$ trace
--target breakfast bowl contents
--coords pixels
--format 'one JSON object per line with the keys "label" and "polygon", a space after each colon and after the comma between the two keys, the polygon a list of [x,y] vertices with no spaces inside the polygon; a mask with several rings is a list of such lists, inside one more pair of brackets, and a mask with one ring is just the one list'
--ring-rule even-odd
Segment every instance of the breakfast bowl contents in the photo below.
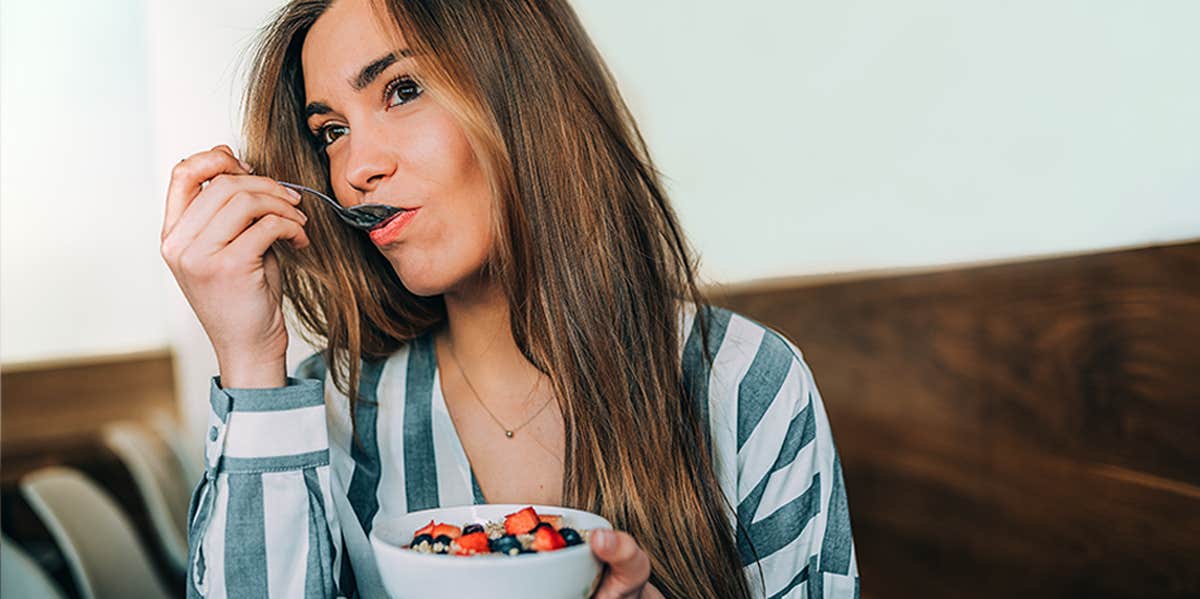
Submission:
{"label": "breakfast bowl contents", "polygon": [[552,551],[585,543],[590,530],[579,531],[563,525],[563,516],[540,514],[530,505],[506,516],[502,522],[470,523],[460,526],[432,521],[417,531],[407,547],[421,553],[444,554],[459,556],[470,556],[491,554],[513,556],[524,554]]}
{"label": "breakfast bowl contents", "polygon": [[592,530],[611,528],[610,522],[595,514],[561,507],[517,504],[499,505],[492,504],[441,508],[416,512],[397,517],[378,516],[369,536],[383,583],[388,593],[395,598],[486,594],[489,599],[585,599],[592,594],[603,566],[594,556],[588,543]]}

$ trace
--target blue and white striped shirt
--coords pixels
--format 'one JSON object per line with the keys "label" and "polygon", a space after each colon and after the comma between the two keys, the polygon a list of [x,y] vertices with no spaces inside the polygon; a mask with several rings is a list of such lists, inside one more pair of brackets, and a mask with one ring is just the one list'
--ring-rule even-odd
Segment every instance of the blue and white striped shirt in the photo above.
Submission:
{"label": "blue and white striped shirt", "polygon": [[[364,360],[354,422],[362,443],[353,442],[348,399],[330,381],[320,353],[305,359],[284,387],[269,389],[223,389],[213,376],[205,475],[196,488],[189,513],[189,597],[355,597],[358,585],[346,555],[332,493],[331,477],[337,477],[364,532],[377,520],[428,508],[485,502],[442,397],[432,338],[428,332],[383,360]],[[703,362],[694,305],[679,316],[684,381],[696,397],[707,398],[705,409],[718,481],[743,528],[736,538],[743,567],[756,597],[858,597],[859,578],[843,479],[826,412],[811,373],[795,345],[774,330],[728,310],[710,306],[710,347],[716,350],[711,369]]]}

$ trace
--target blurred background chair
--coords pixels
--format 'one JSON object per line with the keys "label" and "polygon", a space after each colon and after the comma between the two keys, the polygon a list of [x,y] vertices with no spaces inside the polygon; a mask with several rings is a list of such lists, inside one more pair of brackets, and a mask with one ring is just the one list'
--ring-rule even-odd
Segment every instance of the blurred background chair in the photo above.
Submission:
{"label": "blurred background chair", "polygon": [[175,425],[164,419],[157,426],[165,435],[139,422],[125,421],[107,425],[102,432],[103,443],[116,454],[129,471],[146,508],[160,548],[168,558],[173,569],[180,574],[187,571],[187,540],[186,519],[190,493],[183,466],[168,442]]}
{"label": "blurred background chair", "polygon": [[52,580],[67,598],[83,597],[69,550],[39,507],[34,505],[23,485],[27,476],[51,466],[66,467],[84,475],[120,512],[147,556],[156,581],[174,596],[182,596],[185,586],[185,522],[190,490],[202,474],[200,439],[191,445],[179,431],[179,411],[175,396],[174,360],[170,350],[5,364],[0,375],[3,412],[0,448],[4,463],[0,473],[0,525],[4,534],[21,548]]}
{"label": "blurred background chair", "polygon": [[21,493],[49,530],[64,554],[81,595],[86,599],[141,597],[150,599],[170,596],[158,580],[149,555],[138,539],[132,523],[112,498],[102,489],[77,470],[61,467],[48,467],[28,474],[20,480]]}
{"label": "blurred background chair", "polygon": [[16,599],[62,599],[63,595],[58,588],[40,566],[15,543],[5,535],[0,535],[0,597]]}
{"label": "blurred background chair", "polygon": [[149,415],[143,422],[147,426],[159,436],[170,450],[180,470],[185,490],[185,503],[190,501],[191,491],[204,474],[203,451],[202,443],[189,444],[185,428],[173,410],[159,409]]}

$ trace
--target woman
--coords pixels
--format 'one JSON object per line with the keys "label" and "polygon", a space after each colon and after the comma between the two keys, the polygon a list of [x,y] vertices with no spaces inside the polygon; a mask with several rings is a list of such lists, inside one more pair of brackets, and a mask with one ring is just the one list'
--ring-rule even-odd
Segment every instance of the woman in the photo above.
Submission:
{"label": "woman", "polygon": [[[297,0],[280,10],[258,47],[246,103],[244,162],[225,145],[191,156],[175,167],[168,194],[161,251],[217,351],[220,375],[213,379],[206,476],[196,489],[191,512],[189,596],[368,596],[377,591],[375,566],[358,543],[374,522],[415,510],[475,502],[566,505],[601,513],[620,531],[592,537],[592,551],[608,566],[596,597],[757,597],[857,595],[857,571],[840,468],[820,397],[799,352],[788,340],[760,324],[705,303],[695,283],[695,266],[641,138],[603,63],[565,0],[447,1]],[[408,209],[403,218],[366,234],[342,224],[320,200],[291,193],[278,180],[325,188],[344,206],[376,202]],[[307,339],[323,349],[286,377],[283,297],[287,297]]]}

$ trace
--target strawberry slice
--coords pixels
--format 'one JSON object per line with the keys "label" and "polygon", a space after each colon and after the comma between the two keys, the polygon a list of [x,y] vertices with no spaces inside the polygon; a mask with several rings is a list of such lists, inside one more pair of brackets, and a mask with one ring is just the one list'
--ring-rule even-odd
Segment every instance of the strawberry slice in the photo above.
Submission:
{"label": "strawberry slice", "polygon": [[460,536],[455,541],[458,546],[455,555],[473,555],[481,553],[489,553],[489,540],[486,532],[474,532],[470,534]]}
{"label": "strawberry slice", "polygon": [[554,529],[550,526],[540,526],[534,532],[534,539],[530,547],[538,552],[551,551],[566,547],[566,543],[562,536]]}
{"label": "strawberry slice", "polygon": [[418,530],[413,534],[414,538],[423,534],[430,534],[434,528],[435,524],[432,519],[427,525]]}
{"label": "strawberry slice", "polygon": [[505,521],[505,527],[507,534],[517,535],[530,532],[540,522],[537,512],[531,507],[527,507],[515,513],[507,515]]}
{"label": "strawberry slice", "polygon": [[539,518],[540,522],[547,523],[554,527],[555,530],[562,528],[563,517],[560,515],[543,515],[539,514]]}
{"label": "strawberry slice", "polygon": [[461,536],[461,527],[443,523],[440,523],[434,526],[430,534],[435,539],[442,535],[448,536],[452,539],[456,539]]}

